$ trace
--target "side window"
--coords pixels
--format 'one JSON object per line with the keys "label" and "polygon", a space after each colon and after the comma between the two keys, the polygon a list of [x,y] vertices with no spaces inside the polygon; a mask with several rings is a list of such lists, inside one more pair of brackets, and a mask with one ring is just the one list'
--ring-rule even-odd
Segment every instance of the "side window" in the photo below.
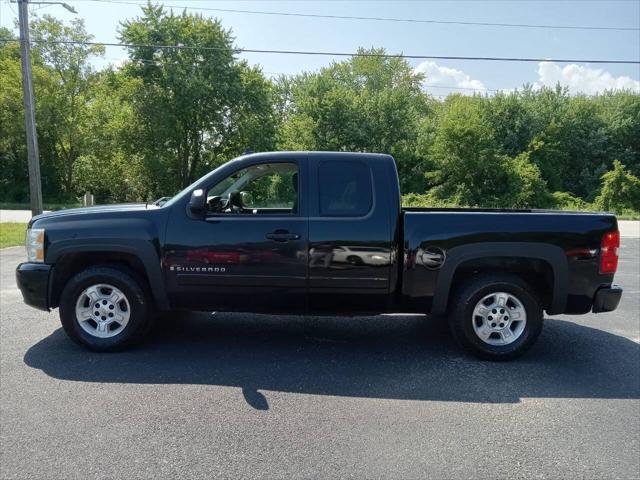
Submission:
{"label": "side window", "polygon": [[296,214],[298,209],[298,166],[293,163],[273,163],[269,164],[258,164],[235,172],[209,189],[207,197],[208,210],[213,213],[254,214]]}
{"label": "side window", "polygon": [[366,164],[356,161],[327,160],[320,163],[318,168],[319,190],[319,208],[321,216],[365,216],[370,210],[372,205],[372,189],[370,169]]}

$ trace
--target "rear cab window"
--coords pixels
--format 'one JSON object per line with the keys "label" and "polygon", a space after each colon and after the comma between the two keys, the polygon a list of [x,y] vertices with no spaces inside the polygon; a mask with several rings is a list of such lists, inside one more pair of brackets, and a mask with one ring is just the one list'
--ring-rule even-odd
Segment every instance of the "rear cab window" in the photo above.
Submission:
{"label": "rear cab window", "polygon": [[362,161],[334,160],[322,160],[318,166],[318,184],[319,212],[320,216],[330,217],[335,216],[360,217],[368,214],[372,208],[373,202],[372,173],[369,166]]}

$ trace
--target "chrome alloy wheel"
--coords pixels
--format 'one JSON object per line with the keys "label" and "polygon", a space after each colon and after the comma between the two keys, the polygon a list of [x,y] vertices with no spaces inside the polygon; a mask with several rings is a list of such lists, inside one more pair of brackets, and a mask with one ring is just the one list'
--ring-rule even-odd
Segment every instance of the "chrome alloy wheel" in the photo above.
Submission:
{"label": "chrome alloy wheel", "polygon": [[123,292],[114,286],[107,284],[96,284],[85,289],[77,299],[75,311],[77,322],[83,330],[94,337],[103,338],[108,338],[116,336],[124,330],[130,318],[130,304]]}
{"label": "chrome alloy wheel", "polygon": [[473,312],[472,322],[475,333],[485,343],[496,346],[509,345],[518,339],[522,334],[526,325],[526,311],[521,301],[512,294],[504,292],[494,292],[483,297],[476,305]]}

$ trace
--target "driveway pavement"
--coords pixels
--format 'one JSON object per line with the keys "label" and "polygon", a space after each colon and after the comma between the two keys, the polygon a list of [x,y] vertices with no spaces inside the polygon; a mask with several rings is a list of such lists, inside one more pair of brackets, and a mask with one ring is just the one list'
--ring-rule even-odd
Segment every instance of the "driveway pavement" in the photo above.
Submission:
{"label": "driveway pavement", "polygon": [[640,239],[623,239],[618,282],[627,290],[616,313],[547,319],[541,339],[523,359],[508,363],[481,362],[463,353],[453,344],[443,325],[421,316],[385,316],[345,319],[262,316],[242,314],[193,314],[177,319],[138,349],[118,354],[92,354],[70,342],[60,328],[56,312],[48,314],[24,307],[13,276],[15,265],[24,258],[22,247],[0,251],[0,478],[208,478],[212,477],[295,478],[640,478]]}
{"label": "driveway pavement", "polygon": [[[0,223],[27,223],[32,217],[31,210],[0,210]],[[45,211],[46,214],[50,211]]]}
{"label": "driveway pavement", "polygon": [[621,237],[634,238],[640,238],[640,221],[631,221],[619,220],[618,223]]}

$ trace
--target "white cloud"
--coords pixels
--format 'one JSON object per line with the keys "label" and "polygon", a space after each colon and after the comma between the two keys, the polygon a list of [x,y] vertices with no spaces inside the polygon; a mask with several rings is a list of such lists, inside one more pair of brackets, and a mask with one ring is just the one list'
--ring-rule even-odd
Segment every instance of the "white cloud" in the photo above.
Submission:
{"label": "white cloud", "polygon": [[486,88],[480,80],[473,79],[463,71],[438,65],[437,63],[430,61],[426,61],[419,64],[414,70],[414,72],[423,74],[425,78],[423,83],[426,90],[435,95],[441,95],[451,93],[459,93],[471,95],[475,92],[482,93],[486,91]]}
{"label": "white cloud", "polygon": [[635,80],[627,76],[623,76],[615,77],[605,70],[587,67],[574,64],[570,64],[563,67],[553,62],[539,62],[537,72],[539,77],[534,86],[538,88],[542,86],[554,87],[557,84],[568,87],[571,93],[577,93],[594,94],[603,92],[604,90],[623,89],[629,89],[640,93],[640,81]]}

